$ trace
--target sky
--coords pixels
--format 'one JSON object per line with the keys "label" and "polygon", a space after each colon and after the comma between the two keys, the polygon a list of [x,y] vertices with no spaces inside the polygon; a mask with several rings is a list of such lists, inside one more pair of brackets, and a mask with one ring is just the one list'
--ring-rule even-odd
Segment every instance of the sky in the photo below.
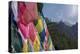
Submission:
{"label": "sky", "polygon": [[43,9],[44,10],[42,10],[45,17],[49,18],[49,20],[56,22],[57,22],[64,21],[62,22],[68,23],[72,25],[76,24],[77,21],[78,23],[78,6],[77,5],[63,4],[54,4],[44,3],[43,6],[44,4]]}

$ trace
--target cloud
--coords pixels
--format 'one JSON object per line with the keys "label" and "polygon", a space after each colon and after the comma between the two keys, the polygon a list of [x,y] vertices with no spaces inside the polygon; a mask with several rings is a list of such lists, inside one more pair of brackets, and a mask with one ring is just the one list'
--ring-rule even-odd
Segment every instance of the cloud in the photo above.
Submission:
{"label": "cloud", "polygon": [[44,16],[47,17],[53,21],[57,22],[61,21],[65,21],[70,23],[71,24],[75,24],[78,20],[78,6],[76,5],[71,5],[57,4],[46,4],[48,3],[44,4],[43,11]]}

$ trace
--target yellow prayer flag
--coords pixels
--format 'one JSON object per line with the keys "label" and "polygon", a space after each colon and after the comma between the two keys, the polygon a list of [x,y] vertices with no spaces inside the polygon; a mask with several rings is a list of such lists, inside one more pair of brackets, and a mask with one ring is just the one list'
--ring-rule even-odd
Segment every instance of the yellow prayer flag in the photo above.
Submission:
{"label": "yellow prayer flag", "polygon": [[43,25],[42,20],[43,19],[39,18],[37,23],[36,28],[39,33],[43,30]]}
{"label": "yellow prayer flag", "polygon": [[36,36],[36,38],[34,42],[34,46],[32,47],[34,47],[34,51],[39,51],[40,49],[40,42],[38,38],[38,36]]}
{"label": "yellow prayer flag", "polygon": [[23,52],[28,52],[28,46],[27,39],[23,44]]}

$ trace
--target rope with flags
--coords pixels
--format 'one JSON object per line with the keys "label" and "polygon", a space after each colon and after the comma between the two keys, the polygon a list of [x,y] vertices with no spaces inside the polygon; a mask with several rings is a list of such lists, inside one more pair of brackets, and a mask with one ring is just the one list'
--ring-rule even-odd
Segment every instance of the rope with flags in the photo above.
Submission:
{"label": "rope with flags", "polygon": [[[15,26],[11,26],[11,28],[12,34],[11,32],[12,41],[13,39],[15,40],[10,42],[13,43],[10,45],[14,47],[11,49],[14,49],[13,52],[31,52],[40,51],[55,50],[54,46],[53,46],[51,38],[49,33],[47,27],[44,16],[43,17],[42,13],[39,13],[37,7],[37,3],[29,2],[11,2],[11,8],[10,8],[12,12],[8,13],[12,15],[11,16],[10,18],[14,21],[11,22],[11,25],[18,25],[14,27]],[[17,12],[17,15],[14,13]],[[13,5],[14,4],[16,3],[16,5]],[[13,7],[15,6],[16,8]],[[19,33],[18,35],[16,34]],[[16,32],[15,30],[16,28]],[[16,23],[13,23],[14,22]]]}

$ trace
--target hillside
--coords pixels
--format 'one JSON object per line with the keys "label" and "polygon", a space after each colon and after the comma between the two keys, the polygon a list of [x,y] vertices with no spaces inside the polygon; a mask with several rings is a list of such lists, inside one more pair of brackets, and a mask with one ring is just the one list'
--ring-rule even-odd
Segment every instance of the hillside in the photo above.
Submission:
{"label": "hillside", "polygon": [[45,19],[47,24],[48,28],[50,34],[54,45],[56,49],[57,50],[70,49],[77,49],[78,47],[78,23],[74,24],[76,25],[69,26],[62,22],[57,23],[55,22],[51,22],[47,19]]}

